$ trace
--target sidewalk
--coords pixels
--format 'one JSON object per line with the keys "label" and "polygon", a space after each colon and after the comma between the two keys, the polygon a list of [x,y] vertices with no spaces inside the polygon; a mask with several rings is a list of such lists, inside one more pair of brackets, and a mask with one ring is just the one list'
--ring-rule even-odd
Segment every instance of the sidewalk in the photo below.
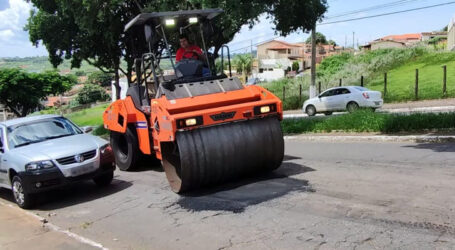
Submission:
{"label": "sidewalk", "polygon": [[319,141],[324,142],[401,142],[424,143],[450,143],[455,142],[455,132],[438,133],[418,134],[408,134],[398,135],[394,134],[390,135],[386,135],[378,133],[351,133],[335,132],[333,133],[310,133],[304,134],[283,136],[285,140]]}
{"label": "sidewalk", "polygon": [[83,243],[67,235],[63,232],[57,231],[45,225],[40,219],[29,212],[9,204],[1,203],[0,201],[0,249],[28,249],[41,250],[64,249],[68,250],[73,249],[98,249],[100,248]]}

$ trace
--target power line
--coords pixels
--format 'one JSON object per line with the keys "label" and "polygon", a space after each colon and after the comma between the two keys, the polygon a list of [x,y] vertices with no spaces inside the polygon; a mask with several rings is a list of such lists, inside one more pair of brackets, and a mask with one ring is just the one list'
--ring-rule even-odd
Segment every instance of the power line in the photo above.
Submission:
{"label": "power line", "polygon": [[385,16],[403,13],[409,12],[426,9],[443,6],[454,4],[455,4],[455,1],[451,2],[450,2],[439,4],[428,6],[416,8],[405,10],[392,12],[369,16],[356,18],[342,20],[336,21],[319,23],[318,25],[324,25],[340,23],[352,21],[362,20],[367,19]]}
{"label": "power line", "polygon": [[422,1],[420,0],[399,0],[401,1],[391,2],[389,3],[372,6],[366,8],[360,9],[355,10],[341,13],[337,14],[335,14],[332,16],[328,16],[324,19],[332,19],[340,17],[347,16],[364,12],[367,12],[382,9],[399,6],[399,5],[403,5],[411,3],[418,1]]}

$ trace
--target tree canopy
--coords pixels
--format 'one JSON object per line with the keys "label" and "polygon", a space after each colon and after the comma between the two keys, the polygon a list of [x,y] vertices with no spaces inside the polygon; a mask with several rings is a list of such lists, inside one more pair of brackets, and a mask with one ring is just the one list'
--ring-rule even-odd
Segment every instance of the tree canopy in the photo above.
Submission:
{"label": "tree canopy", "polygon": [[[56,67],[63,62],[63,59],[71,59],[72,67],[79,67],[84,60],[97,67],[105,73],[114,73],[118,84],[118,70],[122,71],[126,76],[130,77],[133,70],[134,58],[131,37],[123,31],[125,24],[141,12],[168,11],[187,9],[222,8],[225,12],[213,23],[214,32],[207,41],[208,47],[215,47],[215,56],[223,44],[229,43],[245,24],[252,26],[262,13],[268,13],[273,19],[276,25],[276,31],[284,35],[297,31],[309,31],[322,16],[327,7],[326,0],[282,0],[278,1],[264,0],[243,1],[239,0],[164,0],[160,1],[138,0],[131,1],[115,0],[79,1],[57,0],[26,0],[32,3],[36,8],[32,13],[25,28],[29,33],[30,40],[36,45],[41,41],[48,51],[51,63]],[[121,68],[121,59],[126,60],[126,67]]]}
{"label": "tree canopy", "polygon": [[[316,32],[316,43],[319,44],[329,44],[324,34],[320,33],[321,32]],[[305,43],[310,44],[311,44],[312,40],[311,42],[312,37],[311,36],[306,39]]]}
{"label": "tree canopy", "polygon": [[62,76],[53,71],[49,71],[42,73],[28,73],[18,69],[2,69],[0,72],[0,103],[5,105],[18,116],[22,117],[41,107],[41,100],[50,95],[54,95],[61,94],[70,89],[72,85],[76,83],[75,77],[67,76]]}

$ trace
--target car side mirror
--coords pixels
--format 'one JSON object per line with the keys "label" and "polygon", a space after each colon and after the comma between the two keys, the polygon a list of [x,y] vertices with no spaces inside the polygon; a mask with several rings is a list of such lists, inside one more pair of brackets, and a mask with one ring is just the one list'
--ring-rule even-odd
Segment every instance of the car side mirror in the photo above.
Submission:
{"label": "car side mirror", "polygon": [[83,132],[84,133],[89,133],[93,131],[93,127],[89,126],[84,126],[86,127],[81,127],[81,129]]}

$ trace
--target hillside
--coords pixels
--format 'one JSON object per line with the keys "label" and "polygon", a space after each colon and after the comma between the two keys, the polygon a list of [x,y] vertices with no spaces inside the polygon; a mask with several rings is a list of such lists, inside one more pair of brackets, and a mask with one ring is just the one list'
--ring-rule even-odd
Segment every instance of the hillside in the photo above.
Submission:
{"label": "hillside", "polygon": [[414,100],[415,70],[419,68],[419,99],[434,99],[442,97],[443,72],[442,66],[447,65],[447,86],[448,96],[452,97],[455,96],[455,52],[436,51],[421,47],[416,48],[400,49],[389,49],[366,52],[358,55],[344,54],[325,59],[318,68],[318,78],[322,83],[324,89],[330,87],[338,85],[339,79],[343,79],[343,85],[360,85],[360,79],[363,74],[366,87],[383,92],[384,86],[384,73],[388,72],[388,94],[386,100],[388,102],[397,102]]}
{"label": "hillside", "polygon": [[[46,56],[41,57],[9,58],[0,58],[0,68],[20,68],[26,71],[31,72],[42,72],[48,70],[53,70],[53,67]],[[71,73],[75,74],[78,71],[83,71],[87,74],[93,72],[98,70],[84,61],[80,68],[71,69],[71,64],[69,60],[65,60],[58,68],[59,71],[64,74]]]}

